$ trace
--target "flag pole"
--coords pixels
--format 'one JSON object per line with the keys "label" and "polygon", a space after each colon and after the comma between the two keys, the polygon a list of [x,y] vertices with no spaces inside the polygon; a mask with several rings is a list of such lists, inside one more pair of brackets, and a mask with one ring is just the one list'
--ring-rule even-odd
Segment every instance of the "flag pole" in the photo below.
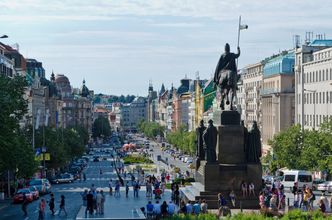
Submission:
{"label": "flag pole", "polygon": [[[238,32],[237,47],[238,48],[239,47],[240,37],[240,32],[241,20],[241,16],[240,14],[239,19]],[[236,62],[237,65],[236,66],[238,67],[238,57],[237,60],[237,64]]]}

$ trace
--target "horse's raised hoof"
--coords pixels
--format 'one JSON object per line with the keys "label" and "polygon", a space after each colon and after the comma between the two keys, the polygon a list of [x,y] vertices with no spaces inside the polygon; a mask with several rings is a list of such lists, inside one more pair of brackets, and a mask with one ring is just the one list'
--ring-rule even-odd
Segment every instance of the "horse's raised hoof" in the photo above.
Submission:
{"label": "horse's raised hoof", "polygon": [[226,101],[226,104],[229,105],[231,103],[228,101]]}

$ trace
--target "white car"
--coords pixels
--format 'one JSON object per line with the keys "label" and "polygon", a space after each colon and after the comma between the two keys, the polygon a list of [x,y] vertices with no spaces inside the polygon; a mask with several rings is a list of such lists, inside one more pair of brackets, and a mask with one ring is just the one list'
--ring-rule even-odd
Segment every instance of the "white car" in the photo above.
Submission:
{"label": "white car", "polygon": [[332,181],[326,181],[326,182],[319,184],[318,183],[317,190],[322,191],[332,192]]}

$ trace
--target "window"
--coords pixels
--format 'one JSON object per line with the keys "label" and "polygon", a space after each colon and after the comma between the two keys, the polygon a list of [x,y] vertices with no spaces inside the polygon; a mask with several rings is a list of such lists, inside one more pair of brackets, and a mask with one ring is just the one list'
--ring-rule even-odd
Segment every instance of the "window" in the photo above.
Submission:
{"label": "window", "polygon": [[321,92],[319,92],[319,104],[323,103],[321,101]]}
{"label": "window", "polygon": [[322,102],[324,105],[325,101],[325,92],[321,93],[323,94]]}
{"label": "window", "polygon": [[328,69],[326,69],[326,80],[328,80]]}
{"label": "window", "polygon": [[298,178],[298,182],[312,182],[312,176],[310,175],[299,175]]}
{"label": "window", "polygon": [[322,81],[326,80],[325,79],[325,72],[326,71],[322,70]]}
{"label": "window", "polygon": [[295,175],[284,175],[284,181],[287,182],[294,182],[295,180]]}
{"label": "window", "polygon": [[321,81],[321,70],[319,70],[319,81]]}

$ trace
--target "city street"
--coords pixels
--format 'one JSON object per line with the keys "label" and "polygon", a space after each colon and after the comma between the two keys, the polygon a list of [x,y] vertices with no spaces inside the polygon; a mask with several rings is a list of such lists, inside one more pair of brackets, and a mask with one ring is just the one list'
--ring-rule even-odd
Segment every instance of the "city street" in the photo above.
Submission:
{"label": "city street", "polygon": [[[46,207],[46,219],[75,219],[76,216],[82,204],[82,200],[80,194],[84,189],[88,189],[93,183],[98,189],[102,189],[108,193],[108,182],[110,178],[116,179],[116,176],[112,167],[112,162],[108,160],[107,161],[103,161],[97,162],[89,162],[88,165],[84,171],[86,174],[87,178],[86,182],[81,182],[78,180],[72,183],[64,184],[52,184],[52,192],[54,193],[56,202],[56,216],[51,216],[48,205]],[[21,209],[21,204],[10,204],[9,202],[8,206],[1,206],[3,207],[0,211],[1,220],[19,220],[23,219],[23,213]],[[33,220],[38,219],[38,206],[39,200],[34,201],[28,205],[28,218]],[[58,216],[58,212],[60,197],[62,195],[64,195],[66,199],[66,209],[68,214],[67,218],[62,212],[61,216]],[[44,198],[49,202],[50,195],[45,195],[40,198]],[[99,174],[100,169],[102,169],[102,175]]]}

